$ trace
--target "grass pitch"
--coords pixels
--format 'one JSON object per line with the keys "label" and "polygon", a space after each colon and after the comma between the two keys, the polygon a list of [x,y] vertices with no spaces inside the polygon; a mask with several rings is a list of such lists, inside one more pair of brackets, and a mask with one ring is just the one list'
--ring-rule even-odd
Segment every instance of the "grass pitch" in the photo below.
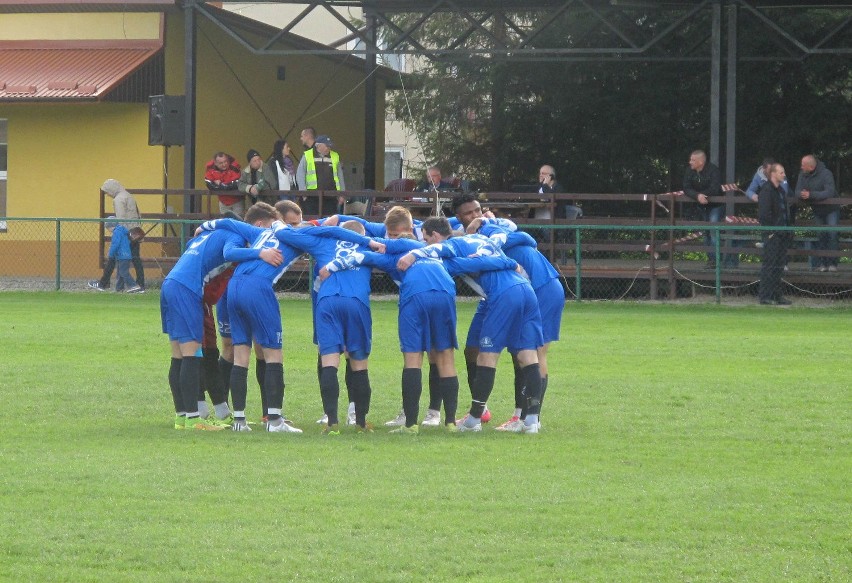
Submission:
{"label": "grass pitch", "polygon": [[[400,581],[848,581],[852,578],[850,554],[850,450],[849,309],[823,310],[620,304],[568,304],[561,340],[550,353],[550,379],[541,435],[502,435],[487,426],[482,434],[451,435],[425,430],[417,437],[387,435],[380,424],[398,413],[401,361],[396,338],[396,305],[374,301],[374,351],[371,361],[374,434],[323,438],[314,420],[321,414],[307,301],[284,299],[286,414],[306,431],[302,436],[174,431],[167,383],[168,347],[159,329],[158,295],[0,293],[0,375],[5,412],[0,430],[0,579],[10,581]],[[512,411],[511,366],[502,358],[491,406],[498,424]],[[248,415],[259,417],[259,392],[250,378]],[[459,303],[461,340],[475,304]],[[462,404],[468,400],[464,369],[461,365]]]}

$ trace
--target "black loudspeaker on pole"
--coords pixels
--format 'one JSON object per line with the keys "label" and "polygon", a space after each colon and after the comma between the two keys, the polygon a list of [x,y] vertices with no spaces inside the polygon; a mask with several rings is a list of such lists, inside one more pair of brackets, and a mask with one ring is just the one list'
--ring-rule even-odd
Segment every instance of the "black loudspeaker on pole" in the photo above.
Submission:
{"label": "black loudspeaker on pole", "polygon": [[184,135],[185,121],[184,96],[154,95],[149,97],[149,146],[161,145],[165,146],[184,145]]}

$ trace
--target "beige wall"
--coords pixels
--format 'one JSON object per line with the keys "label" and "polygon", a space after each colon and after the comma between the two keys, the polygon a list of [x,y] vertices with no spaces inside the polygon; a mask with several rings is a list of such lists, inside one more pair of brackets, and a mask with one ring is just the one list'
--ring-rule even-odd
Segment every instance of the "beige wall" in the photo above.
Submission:
{"label": "beige wall", "polygon": [[[323,8],[319,7],[315,9],[306,17],[296,25],[292,32],[296,34],[323,44],[329,44],[349,35],[350,31],[346,27]],[[272,5],[244,3],[229,3],[221,5],[224,9],[271,25],[281,29],[286,26],[303,11],[306,5],[294,5],[276,4]],[[363,19],[363,11],[359,8],[337,8],[338,13],[347,21],[354,19]]]}

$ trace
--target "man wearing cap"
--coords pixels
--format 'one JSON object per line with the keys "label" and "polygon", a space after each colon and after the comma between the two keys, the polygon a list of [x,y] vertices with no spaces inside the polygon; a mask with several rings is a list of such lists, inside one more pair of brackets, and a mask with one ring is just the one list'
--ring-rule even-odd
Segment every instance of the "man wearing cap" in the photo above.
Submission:
{"label": "man wearing cap", "polygon": [[[306,150],[297,168],[296,177],[300,190],[340,191],[345,190],[344,178],[340,162],[339,154],[331,149],[333,143],[329,136],[321,135],[316,137],[313,147]],[[339,196],[337,200],[333,197],[322,197],[322,214],[329,215],[338,212],[338,206],[343,204]],[[302,207],[304,214],[309,215],[320,215],[319,198],[313,197],[306,200]]]}
{"label": "man wearing cap", "polygon": [[248,165],[242,170],[238,184],[238,190],[243,193],[249,196],[252,204],[259,201],[266,202],[270,202],[262,196],[263,191],[271,191],[271,182],[267,173],[268,170],[260,153],[254,149],[250,149],[247,154]]}

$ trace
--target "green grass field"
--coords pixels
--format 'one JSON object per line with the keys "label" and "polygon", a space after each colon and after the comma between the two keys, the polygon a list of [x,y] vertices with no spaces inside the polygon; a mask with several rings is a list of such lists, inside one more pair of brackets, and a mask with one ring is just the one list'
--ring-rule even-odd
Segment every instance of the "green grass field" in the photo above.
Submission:
{"label": "green grass field", "polygon": [[[550,581],[847,581],[852,579],[850,328],[851,310],[621,304],[568,304],[561,341],[550,352],[550,384],[539,436],[504,435],[487,426],[481,435],[423,431],[418,437],[349,433],[325,439],[314,422],[321,413],[307,301],[284,299],[286,414],[306,431],[302,436],[175,431],[167,382],[168,348],[159,328],[158,295],[0,293],[0,374],[4,407],[0,446],[0,580],[9,581]],[[396,338],[396,305],[375,301],[371,420],[378,426],[398,412],[401,361]],[[511,366],[504,356],[490,405],[499,423],[512,411]],[[475,304],[459,303],[462,340]],[[250,378],[249,416],[259,417],[259,394]],[[462,404],[469,397],[462,367]]]}

